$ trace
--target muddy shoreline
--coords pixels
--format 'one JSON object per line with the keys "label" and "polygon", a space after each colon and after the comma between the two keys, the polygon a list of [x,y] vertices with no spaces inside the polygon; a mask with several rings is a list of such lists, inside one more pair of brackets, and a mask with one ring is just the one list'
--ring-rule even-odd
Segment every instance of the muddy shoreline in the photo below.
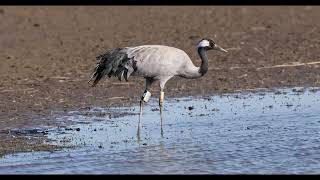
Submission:
{"label": "muddy shoreline", "polygon": [[[129,106],[137,105],[145,84],[143,78],[130,78],[128,82],[120,82],[116,79],[105,79],[93,89],[87,82],[95,65],[95,57],[109,49],[116,47],[132,46],[144,44],[163,44],[180,48],[186,51],[197,66],[201,63],[195,49],[195,44],[203,37],[211,37],[221,46],[229,51],[229,53],[209,52],[209,72],[202,78],[195,80],[190,80],[179,78],[173,78],[166,84],[165,99],[187,96],[208,96],[218,94],[243,91],[260,88],[296,87],[294,86],[311,87],[320,86],[319,55],[318,51],[320,47],[319,34],[320,22],[319,7],[304,6],[298,7],[247,7],[243,6],[235,7],[196,7],[80,7],[8,7],[2,6],[0,13],[0,21],[4,23],[0,28],[0,45],[2,50],[0,54],[0,100],[0,146],[4,148],[0,154],[11,152],[15,149],[26,150],[42,146],[39,140],[16,140],[8,135],[8,131],[15,128],[24,128],[60,125],[55,118],[69,111],[89,107]],[[154,84],[151,90],[153,97],[158,98],[158,84]]]}

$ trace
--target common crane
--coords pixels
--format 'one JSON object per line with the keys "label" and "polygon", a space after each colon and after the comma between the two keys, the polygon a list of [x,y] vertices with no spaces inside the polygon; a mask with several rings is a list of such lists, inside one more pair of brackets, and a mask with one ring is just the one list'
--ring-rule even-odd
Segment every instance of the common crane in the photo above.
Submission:
{"label": "common crane", "polygon": [[192,62],[188,55],[182,50],[177,48],[161,45],[145,45],[133,47],[116,48],[96,57],[98,62],[89,81],[93,87],[106,75],[110,78],[112,76],[117,77],[120,81],[124,78],[127,82],[130,75],[135,76],[141,76],[145,78],[145,89],[140,101],[140,110],[138,128],[138,138],[140,133],[140,121],[142,116],[144,103],[148,102],[151,95],[149,91],[151,85],[156,81],[160,81],[160,90],[159,103],[161,123],[161,135],[163,135],[162,124],[163,118],[162,114],[164,97],[164,89],[167,81],[174,76],[177,76],[190,79],[200,78],[206,74],[208,70],[208,60],[206,51],[211,50],[216,50],[224,52],[228,52],[216,44],[213,40],[206,38],[198,41],[197,50],[202,62],[200,67],[196,67]]}

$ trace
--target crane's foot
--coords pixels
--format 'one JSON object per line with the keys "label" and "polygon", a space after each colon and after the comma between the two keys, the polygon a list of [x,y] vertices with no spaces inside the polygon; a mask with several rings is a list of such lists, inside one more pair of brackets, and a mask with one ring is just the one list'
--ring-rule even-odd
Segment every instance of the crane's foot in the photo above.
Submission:
{"label": "crane's foot", "polygon": [[141,139],[140,132],[140,126],[138,126],[137,135],[137,139],[138,143],[139,143]]}
{"label": "crane's foot", "polygon": [[162,126],[161,128],[161,138],[165,137],[164,136],[164,132]]}

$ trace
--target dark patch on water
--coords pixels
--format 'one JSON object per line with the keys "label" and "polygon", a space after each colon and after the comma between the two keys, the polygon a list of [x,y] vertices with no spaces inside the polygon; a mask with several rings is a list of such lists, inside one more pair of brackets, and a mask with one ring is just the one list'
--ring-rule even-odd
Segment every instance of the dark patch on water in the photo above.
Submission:
{"label": "dark patch on water", "polygon": [[29,129],[12,129],[8,131],[9,134],[13,136],[42,136],[47,135],[49,131],[48,129],[38,128],[33,128]]}

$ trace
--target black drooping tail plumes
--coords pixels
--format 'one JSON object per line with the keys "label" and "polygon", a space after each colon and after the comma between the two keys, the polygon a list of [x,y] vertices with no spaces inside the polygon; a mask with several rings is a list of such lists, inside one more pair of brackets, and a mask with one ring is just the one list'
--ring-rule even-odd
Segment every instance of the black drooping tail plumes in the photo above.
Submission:
{"label": "black drooping tail plumes", "polygon": [[125,48],[117,48],[106,53],[98,56],[96,58],[98,62],[97,65],[94,70],[92,76],[88,82],[89,83],[93,80],[92,84],[90,85],[95,86],[106,74],[109,77],[113,76],[117,77],[121,82],[123,75],[126,81],[127,81],[131,73],[135,70],[133,58],[128,58]]}

